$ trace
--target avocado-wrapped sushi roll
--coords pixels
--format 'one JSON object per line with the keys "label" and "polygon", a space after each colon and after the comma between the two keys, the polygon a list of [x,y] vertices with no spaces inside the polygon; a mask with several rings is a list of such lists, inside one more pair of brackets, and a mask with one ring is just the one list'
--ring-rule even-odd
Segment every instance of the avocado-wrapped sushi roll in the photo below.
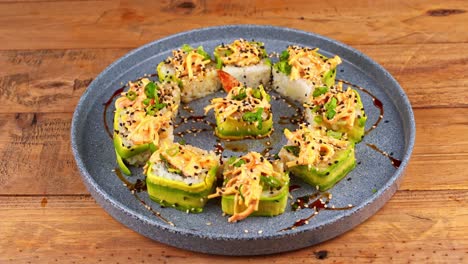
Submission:
{"label": "avocado-wrapped sushi roll", "polygon": [[367,118],[359,93],[355,90],[349,87],[344,92],[341,81],[336,86],[328,87],[316,88],[309,98],[308,102],[304,106],[306,107],[305,112],[306,119],[313,128],[325,128],[330,136],[337,138],[350,140],[354,142],[360,142],[365,132],[365,125]]}
{"label": "avocado-wrapped sushi roll", "polygon": [[219,158],[213,152],[209,152],[189,145],[183,145],[176,143],[170,143],[164,142],[152,155],[145,170],[147,176],[146,181],[147,190],[149,195],[152,200],[164,206],[172,207],[180,210],[192,213],[197,213],[202,212],[209,194],[213,193],[215,186],[217,172],[219,164]]}
{"label": "avocado-wrapped sushi roll", "polygon": [[211,100],[211,104],[204,108],[206,113],[213,109],[215,113],[216,123],[215,133],[219,138],[228,139],[261,138],[269,135],[273,130],[273,121],[269,96],[265,91],[262,85],[256,88],[240,86],[235,87],[230,90],[226,97],[222,98],[215,98]]}
{"label": "avocado-wrapped sushi roll", "polygon": [[257,152],[251,152],[239,158],[231,158],[226,165],[223,173],[224,179],[223,187],[217,188],[216,192],[208,197],[211,198],[222,196],[222,211],[232,216],[227,221],[234,222],[242,220],[251,215],[256,216],[275,216],[283,213],[286,207],[289,191],[289,176],[284,171],[282,163],[276,162],[272,164]]}
{"label": "avocado-wrapped sushi roll", "polygon": [[314,130],[302,124],[299,129],[293,132],[285,129],[284,133],[289,142],[279,151],[279,157],[284,163],[290,173],[322,191],[330,189],[349,172],[354,168],[356,163],[354,149],[354,143],[347,141],[337,139],[326,135],[322,135],[320,131]]}
{"label": "avocado-wrapped sushi roll", "polygon": [[318,87],[329,87],[333,85],[335,81],[336,71],[336,67],[341,63],[341,59],[337,56],[332,58],[328,58],[318,52],[318,48],[314,49],[296,46],[290,46],[281,53],[279,62],[275,63],[273,67],[273,82],[272,86],[281,94],[299,102],[305,102],[309,95]]}
{"label": "avocado-wrapped sushi roll", "polygon": [[246,86],[251,87],[258,87],[260,84],[266,87],[270,85],[271,72],[271,63],[268,57],[268,55],[265,49],[264,43],[255,41],[248,41],[243,39],[239,39],[229,44],[223,44],[215,48],[214,52],[217,68],[231,75],[240,82]]}
{"label": "avocado-wrapped sushi roll", "polygon": [[183,45],[181,48],[173,51],[173,56],[166,59],[157,66],[157,72],[160,80],[166,80],[170,79],[178,82],[181,87],[181,98],[184,103],[200,98],[219,90],[220,84],[217,74],[215,65],[209,54],[204,51],[203,47],[194,48],[188,45]]}
{"label": "avocado-wrapped sushi roll", "polygon": [[129,83],[129,87],[128,91],[124,92],[121,97],[116,100],[115,105],[116,109],[114,117],[114,131],[113,140],[118,163],[123,173],[130,175],[130,171],[125,164],[136,165],[144,165],[150,156],[155,147],[162,141],[173,141],[173,134],[172,119],[176,116],[180,102],[180,91],[178,85],[173,82],[155,83],[146,78],[144,78],[134,83]]}

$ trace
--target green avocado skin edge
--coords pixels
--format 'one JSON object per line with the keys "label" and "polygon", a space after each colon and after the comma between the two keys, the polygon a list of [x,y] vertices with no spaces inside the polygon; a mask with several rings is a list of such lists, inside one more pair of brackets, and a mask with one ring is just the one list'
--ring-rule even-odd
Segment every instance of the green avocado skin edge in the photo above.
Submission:
{"label": "green avocado skin edge", "polygon": [[312,186],[316,186],[321,191],[325,191],[329,189],[335,185],[339,181],[345,177],[350,171],[354,169],[356,165],[356,161],[354,151],[354,146],[352,146],[347,149],[342,151],[336,158],[339,162],[326,167],[322,169],[314,167],[310,167],[303,165],[296,166],[289,168],[290,172]]}
{"label": "green avocado skin edge", "polygon": [[153,174],[152,169],[151,165],[148,170],[146,181],[147,189],[150,199],[166,207],[171,207],[183,211],[193,213],[199,213],[203,212],[203,208],[208,199],[208,195],[214,192],[215,187],[216,175],[218,169],[217,165],[211,169],[203,182],[191,185],[189,185],[183,182],[172,180]]}
{"label": "green avocado skin edge", "polygon": [[272,132],[273,128],[273,118],[271,114],[270,117],[262,122],[262,128],[258,129],[257,125],[255,123],[251,124],[241,120],[237,120],[229,116],[226,121],[223,122],[220,118],[216,117],[216,121],[217,125],[215,130],[215,134],[219,137],[223,139],[241,139],[249,137],[263,137],[268,135]]}
{"label": "green avocado skin edge", "polygon": [[[259,205],[258,210],[252,213],[251,216],[265,216],[269,217],[279,215],[284,213],[287,203],[289,191],[289,184],[285,184],[277,195],[272,197],[261,197]],[[223,196],[221,200],[222,210],[225,214],[234,215],[234,195],[230,195],[228,196]],[[242,211],[247,208],[243,205],[238,205],[238,211]]]}

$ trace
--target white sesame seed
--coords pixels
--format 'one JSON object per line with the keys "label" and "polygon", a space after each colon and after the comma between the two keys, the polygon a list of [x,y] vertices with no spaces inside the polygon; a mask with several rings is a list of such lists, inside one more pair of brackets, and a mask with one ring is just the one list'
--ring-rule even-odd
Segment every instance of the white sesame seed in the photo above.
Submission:
{"label": "white sesame seed", "polygon": [[259,229],[258,234],[262,234],[263,232],[264,231],[260,230]]}
{"label": "white sesame seed", "polygon": [[209,226],[213,223],[210,222],[207,222],[206,225]]}
{"label": "white sesame seed", "polygon": [[250,232],[246,229],[243,231],[246,233]]}

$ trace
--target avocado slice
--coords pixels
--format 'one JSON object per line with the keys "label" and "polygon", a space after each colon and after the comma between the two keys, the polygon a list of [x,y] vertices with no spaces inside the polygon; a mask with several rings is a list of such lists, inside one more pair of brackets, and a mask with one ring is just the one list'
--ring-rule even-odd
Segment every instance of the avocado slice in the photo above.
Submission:
{"label": "avocado slice", "polygon": [[[284,213],[287,203],[289,191],[289,184],[285,184],[274,196],[264,195],[269,192],[268,190],[264,191],[261,197],[259,204],[258,210],[250,214],[253,216],[275,216]],[[230,195],[228,196],[223,196],[221,202],[223,212],[232,216],[234,213],[235,202],[234,195]],[[244,211],[246,208],[245,204],[239,205],[238,203],[237,208],[240,211]]]}
{"label": "avocado slice", "polygon": [[131,171],[130,170],[124,162],[122,158],[120,156],[116,150],[116,160],[119,167],[121,171],[125,174],[129,176],[131,175]]}
{"label": "avocado slice", "polygon": [[301,179],[312,186],[318,186],[320,191],[325,191],[331,188],[339,181],[346,176],[349,172],[355,168],[356,164],[354,149],[354,144],[349,144],[347,148],[340,150],[336,152],[330,165],[327,163],[321,163],[317,166],[312,166],[300,165],[288,168],[292,174]]}
{"label": "avocado slice", "polygon": [[359,143],[362,139],[365,133],[365,125],[367,120],[367,116],[364,111],[363,102],[362,104],[361,98],[358,92],[353,89],[353,91],[356,95],[357,102],[355,108],[356,111],[361,113],[355,119],[352,128],[348,128],[345,122],[338,122],[332,126],[323,121],[322,115],[317,114],[314,109],[308,109],[305,111],[309,111],[308,116],[308,121],[313,127],[324,126],[329,130],[332,130],[336,132],[342,133],[346,133],[350,141],[355,143]]}
{"label": "avocado slice", "polygon": [[215,134],[220,138],[225,139],[231,139],[235,140],[238,139],[267,137],[273,130],[273,118],[271,113],[267,120],[262,120],[262,125],[260,129],[258,127],[255,123],[249,123],[245,121],[241,120],[237,120],[232,117],[228,117],[225,122],[216,113],[216,121],[217,125],[215,130]]}
{"label": "avocado slice", "polygon": [[147,172],[146,185],[147,183],[147,190],[150,198],[163,206],[170,207],[183,211],[194,213],[199,213],[203,211],[203,208],[208,199],[208,195],[214,191],[217,171],[219,166],[212,167],[208,172],[203,182],[190,185],[184,182],[173,180],[163,177],[154,174],[153,169],[154,164],[151,164]]}

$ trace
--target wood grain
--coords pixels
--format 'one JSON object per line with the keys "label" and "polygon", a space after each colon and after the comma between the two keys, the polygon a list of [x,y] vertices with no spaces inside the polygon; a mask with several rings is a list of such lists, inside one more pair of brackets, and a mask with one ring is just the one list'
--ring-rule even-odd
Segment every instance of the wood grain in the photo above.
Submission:
{"label": "wood grain", "polygon": [[468,226],[468,190],[456,191],[399,191],[384,208],[366,222],[335,239],[316,246],[293,252],[268,256],[241,258],[228,258],[184,251],[154,242],[124,227],[104,212],[89,196],[55,196],[43,197],[0,197],[0,229],[2,236],[0,243],[0,262],[11,260],[18,262],[47,263],[55,262],[98,263],[128,263],[158,262],[169,263],[205,263],[209,261],[228,263],[237,263],[241,260],[258,263],[291,263],[291,258],[296,263],[313,263],[317,261],[319,251],[326,251],[327,255],[322,263],[349,263],[350,260],[361,263],[379,262],[383,263],[393,262],[400,263],[409,261],[419,263],[429,262],[460,263],[466,260],[468,247],[466,230]]}
{"label": "wood grain", "polygon": [[[87,194],[75,165],[70,146],[70,135],[71,113],[21,113],[19,114],[0,114],[0,153],[8,162],[0,164],[0,194]],[[455,108],[451,109],[415,109],[417,130],[416,144],[412,158],[405,174],[401,189],[406,190],[433,190],[456,189],[468,189],[468,184],[465,174],[460,172],[468,171],[468,124],[468,108]]]}
{"label": "wood grain", "polygon": [[[0,263],[218,263],[256,262],[263,263],[466,263],[468,259],[468,183],[467,179],[468,163],[468,34],[466,28],[468,6],[465,0],[368,1],[364,0],[336,0],[307,2],[301,1],[259,0],[253,1],[203,0],[127,1],[95,0],[0,0],[0,147],[0,236]],[[183,31],[201,27],[239,23],[284,26],[321,34],[345,43],[363,52],[385,67],[402,85],[414,108],[417,132],[415,149],[399,191],[377,214],[353,230],[325,243],[298,251],[262,257],[227,258],[184,251],[152,241],[132,231],[113,219],[90,197],[79,176],[70,148],[70,123],[76,104],[88,85],[105,67],[130,50],[148,42]]]}
{"label": "wood grain", "polygon": [[387,1],[377,4],[363,0],[350,2],[341,0],[316,1],[312,4],[306,4],[302,1],[227,1],[223,0],[209,1],[198,0],[170,1],[120,1],[103,0],[101,1],[36,1],[26,2],[16,1],[0,3],[0,49],[48,49],[136,47],[153,40],[186,30],[215,25],[245,23],[284,26],[319,33],[349,44],[372,44],[405,43],[410,44],[467,42],[468,36],[464,32],[468,16],[466,2],[453,0],[442,3],[436,0],[421,0],[408,2],[404,0]]}
{"label": "wood grain", "polygon": [[[128,51],[128,49],[80,49],[77,50],[0,51],[0,98],[2,102],[0,106],[0,113],[29,112],[73,112],[80,97],[90,82],[108,65]],[[414,108],[444,107],[468,107],[468,80],[465,75],[468,70],[468,43],[456,44],[380,45],[356,45],[357,48],[376,60],[389,70],[398,80],[407,94]]]}

